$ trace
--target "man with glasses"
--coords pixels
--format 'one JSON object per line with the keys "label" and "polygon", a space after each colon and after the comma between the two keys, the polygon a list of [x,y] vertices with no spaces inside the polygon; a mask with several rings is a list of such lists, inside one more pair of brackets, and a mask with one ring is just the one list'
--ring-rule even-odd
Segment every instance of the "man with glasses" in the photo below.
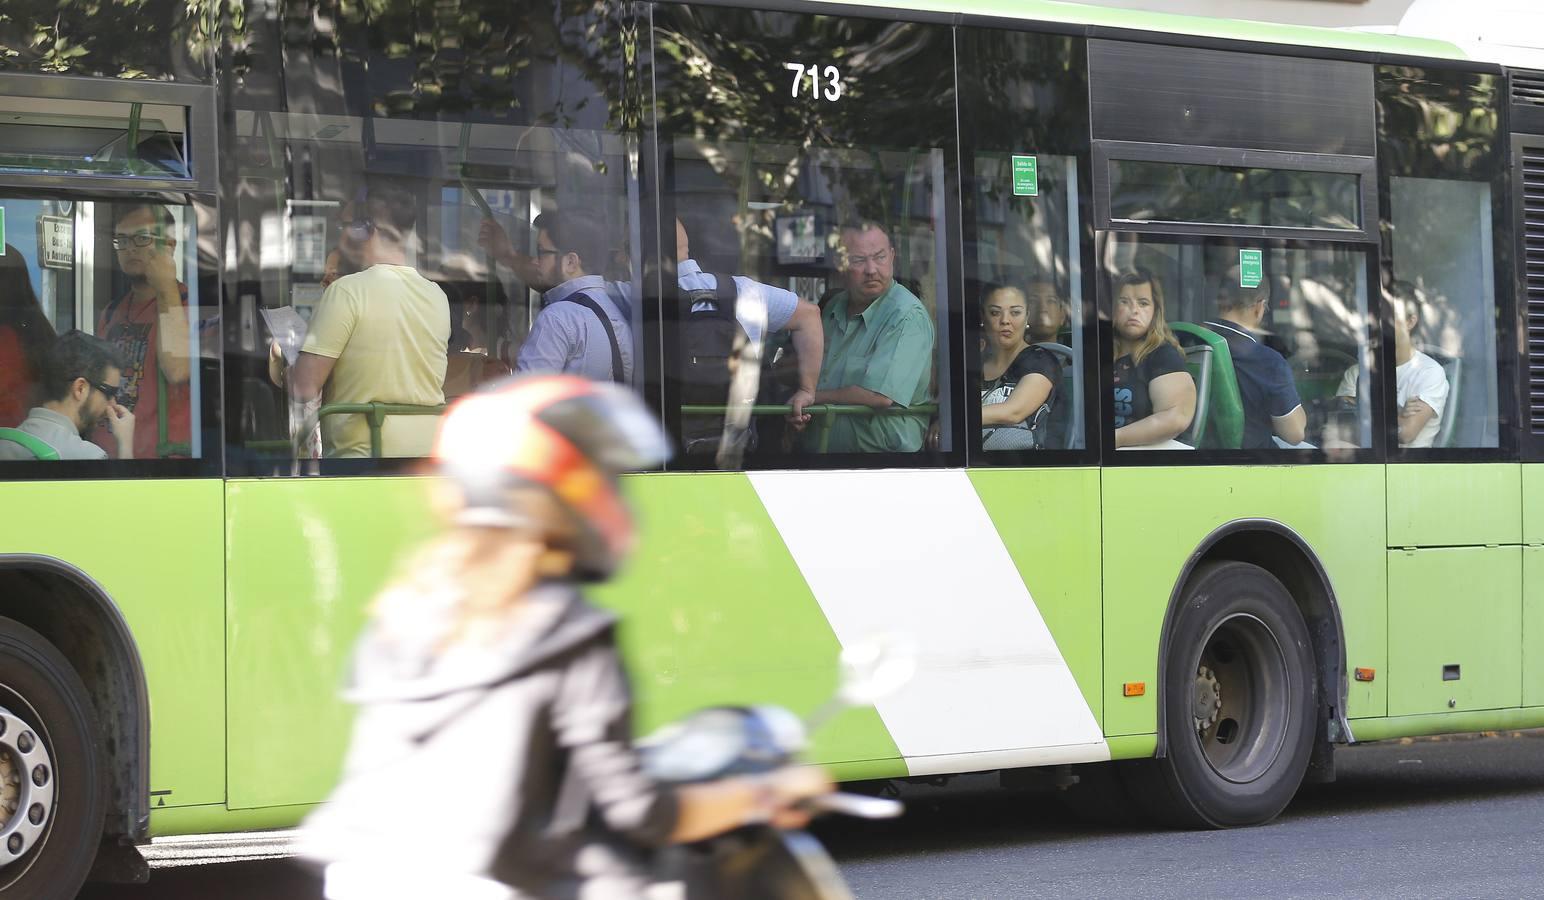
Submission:
{"label": "man with glasses", "polygon": [[[813,404],[865,405],[877,411],[918,405],[928,401],[936,336],[931,318],[918,297],[894,279],[895,247],[883,225],[863,220],[841,228],[845,288],[827,302],[822,317],[826,349]],[[828,445],[829,452],[914,452],[922,449],[929,421],[922,415],[838,415],[832,427]],[[819,435],[813,429],[806,431],[806,444],[814,447]]]}
{"label": "man with glasses", "polygon": [[124,363],[116,348],[108,342],[74,329],[57,338],[46,355],[41,389],[44,399],[16,429],[0,429],[0,460],[99,460],[108,458],[107,450],[84,438],[105,418],[119,460],[135,457],[135,415],[117,401],[122,391]]}
{"label": "man with glasses", "polygon": [[537,232],[537,251],[533,257],[519,253],[496,223],[485,222],[479,238],[497,260],[514,269],[517,275],[542,294],[541,307],[514,361],[517,372],[560,372],[579,375],[593,380],[631,383],[634,361],[630,301],[621,288],[607,284],[604,273],[613,253],[602,219],[584,210],[563,210],[543,213],[532,223]]}
{"label": "man with glasses", "polygon": [[[383,178],[371,178],[362,196],[347,207],[348,214],[340,226],[338,249],[343,267],[354,272],[338,278],[327,288],[313,314],[307,334],[294,366],[286,372],[277,353],[270,356],[270,374],[276,383],[286,383],[291,400],[309,410],[325,404],[378,402],[428,407],[443,405],[451,324],[448,298],[443,290],[408,264],[408,248],[415,239],[419,198],[405,186]],[[387,416],[382,428],[382,456],[399,458],[428,455],[438,417],[430,415]],[[330,457],[368,457],[371,453],[369,426],[364,415],[327,416],[322,422],[323,453]]]}
{"label": "man with glasses", "polygon": [[[165,205],[137,203],[118,207],[111,239],[118,267],[128,281],[128,289],[100,313],[96,333],[115,346],[124,362],[121,406],[134,412],[139,425],[134,437],[134,455],[138,458],[186,456],[190,453],[191,394],[189,384],[193,362],[190,353],[190,330],[186,285],[178,279],[176,265],[176,221]],[[104,449],[113,447],[114,436],[103,429],[94,437]]]}

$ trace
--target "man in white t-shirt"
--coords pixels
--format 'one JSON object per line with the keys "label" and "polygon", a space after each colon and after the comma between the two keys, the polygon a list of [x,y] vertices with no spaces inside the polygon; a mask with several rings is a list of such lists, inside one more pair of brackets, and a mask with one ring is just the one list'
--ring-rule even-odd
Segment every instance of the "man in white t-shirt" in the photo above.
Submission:
{"label": "man in white t-shirt", "polygon": [[[1398,441],[1401,448],[1431,447],[1439,430],[1449,391],[1446,375],[1438,361],[1414,348],[1412,337],[1420,327],[1420,308],[1415,289],[1406,282],[1394,282],[1388,294],[1389,304],[1394,313],[1396,380],[1396,401],[1398,409]],[[1353,365],[1345,372],[1337,392],[1337,397],[1355,400],[1360,366]]]}

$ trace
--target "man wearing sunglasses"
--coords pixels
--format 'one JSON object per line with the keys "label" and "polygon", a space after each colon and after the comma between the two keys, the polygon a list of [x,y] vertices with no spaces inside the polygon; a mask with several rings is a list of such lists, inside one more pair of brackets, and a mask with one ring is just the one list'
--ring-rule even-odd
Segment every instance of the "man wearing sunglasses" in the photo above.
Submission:
{"label": "man wearing sunglasses", "polygon": [[104,417],[119,459],[129,459],[135,456],[135,415],[117,401],[122,388],[123,359],[112,344],[74,329],[58,337],[46,355],[41,389],[45,398],[40,406],[33,408],[16,430],[24,434],[8,436],[0,429],[0,460],[58,459],[63,460],[99,460],[109,458],[106,449],[84,438]]}
{"label": "man wearing sunglasses", "polygon": [[[123,384],[120,394],[121,406],[133,411],[141,424],[134,435],[134,455],[138,458],[189,456],[191,412],[190,376],[192,368],[186,286],[178,279],[176,267],[177,231],[174,215],[162,204],[133,203],[118,207],[111,240],[117,265],[129,283],[128,290],[102,311],[95,331],[116,347],[123,361]],[[114,447],[115,437],[104,429],[94,437],[105,450]]]}

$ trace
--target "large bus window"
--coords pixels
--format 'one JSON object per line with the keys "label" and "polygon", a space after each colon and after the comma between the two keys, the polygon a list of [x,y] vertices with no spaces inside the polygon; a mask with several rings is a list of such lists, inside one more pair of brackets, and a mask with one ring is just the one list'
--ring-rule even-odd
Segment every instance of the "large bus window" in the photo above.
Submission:
{"label": "large bus window", "polygon": [[[408,459],[427,454],[439,413],[458,396],[511,372],[568,372],[601,380],[642,384],[638,153],[626,129],[638,123],[630,71],[631,13],[603,3],[581,11],[544,0],[463,3],[457,15],[486,25],[482,44],[446,58],[421,56],[416,17],[392,9],[348,18],[296,0],[282,19],[312,23],[313,30],[276,30],[288,71],[306,70],[307,78],[284,80],[275,47],[255,44],[235,113],[236,222],[239,281],[229,392],[243,407],[231,425],[232,453],[261,472],[286,471],[285,460]],[[321,469],[368,472],[376,464],[355,461]]]}
{"label": "large bus window", "polygon": [[1112,408],[1117,449],[1222,450],[1272,451],[1285,448],[1322,449],[1330,459],[1348,458],[1351,450],[1372,447],[1372,400],[1369,372],[1367,260],[1365,252],[1341,246],[1217,240],[1164,240],[1109,234],[1101,246],[1105,314],[1110,317],[1114,339]]}
{"label": "large bus window", "polygon": [[[177,0],[7,0],[0,15],[0,71],[93,76],[130,80],[202,81],[209,78],[216,43],[215,28],[220,18],[215,4]],[[242,17],[234,13],[226,22],[240,22]]]}
{"label": "large bus window", "polygon": [[[951,281],[947,270],[949,174],[954,165],[953,58],[949,29],[901,22],[671,5],[655,9],[656,89],[659,125],[667,156],[666,185],[679,226],[676,250],[679,312],[665,316],[666,371],[672,373],[667,402],[688,466],[712,466],[724,432],[727,401],[756,402],[743,435],[746,465],[809,464],[917,464],[921,452],[954,450],[949,393]],[[723,347],[739,338],[761,343],[760,377],[733,389]],[[734,303],[738,328],[714,330],[713,312]]]}
{"label": "large bus window", "polygon": [[[5,242],[0,257],[0,460],[10,463],[192,459],[214,452],[216,437],[211,409],[217,358],[219,319],[216,309],[202,304],[198,278],[197,217],[193,207],[141,200],[112,201],[0,197]],[[160,470],[129,467],[144,474]]]}
{"label": "large bus window", "polygon": [[1504,147],[1497,137],[1502,79],[1496,76],[1384,66],[1378,69],[1380,175],[1385,193],[1384,245],[1386,313],[1393,322],[1396,408],[1390,411],[1400,448],[1497,448],[1501,429],[1497,352],[1497,293],[1495,263],[1498,241],[1505,232],[1498,207],[1504,184]]}
{"label": "large bus window", "polygon": [[73,98],[0,96],[0,172],[9,173],[187,178],[191,175],[187,150],[187,107],[173,105],[122,101],[102,101]]}
{"label": "large bus window", "polygon": [[1078,163],[1088,149],[1087,89],[1083,42],[1069,37],[980,29],[960,30],[960,110],[965,219],[963,227],[967,326],[976,337],[966,343],[980,405],[980,427],[972,439],[973,463],[1016,464],[1027,461],[1011,451],[1073,450],[1085,447],[1087,347],[1084,334],[1085,178]]}

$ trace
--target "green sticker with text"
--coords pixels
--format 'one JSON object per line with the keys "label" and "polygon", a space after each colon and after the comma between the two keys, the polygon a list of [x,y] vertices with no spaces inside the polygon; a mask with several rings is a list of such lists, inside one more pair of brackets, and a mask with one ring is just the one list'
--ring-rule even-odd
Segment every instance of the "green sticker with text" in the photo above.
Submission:
{"label": "green sticker with text", "polygon": [[1239,249],[1239,279],[1240,287],[1248,289],[1257,288],[1263,280],[1263,251],[1256,249]]}
{"label": "green sticker with text", "polygon": [[1036,156],[1029,156],[1013,155],[1012,163],[1013,192],[1015,196],[1038,196],[1038,183],[1037,160]]}

